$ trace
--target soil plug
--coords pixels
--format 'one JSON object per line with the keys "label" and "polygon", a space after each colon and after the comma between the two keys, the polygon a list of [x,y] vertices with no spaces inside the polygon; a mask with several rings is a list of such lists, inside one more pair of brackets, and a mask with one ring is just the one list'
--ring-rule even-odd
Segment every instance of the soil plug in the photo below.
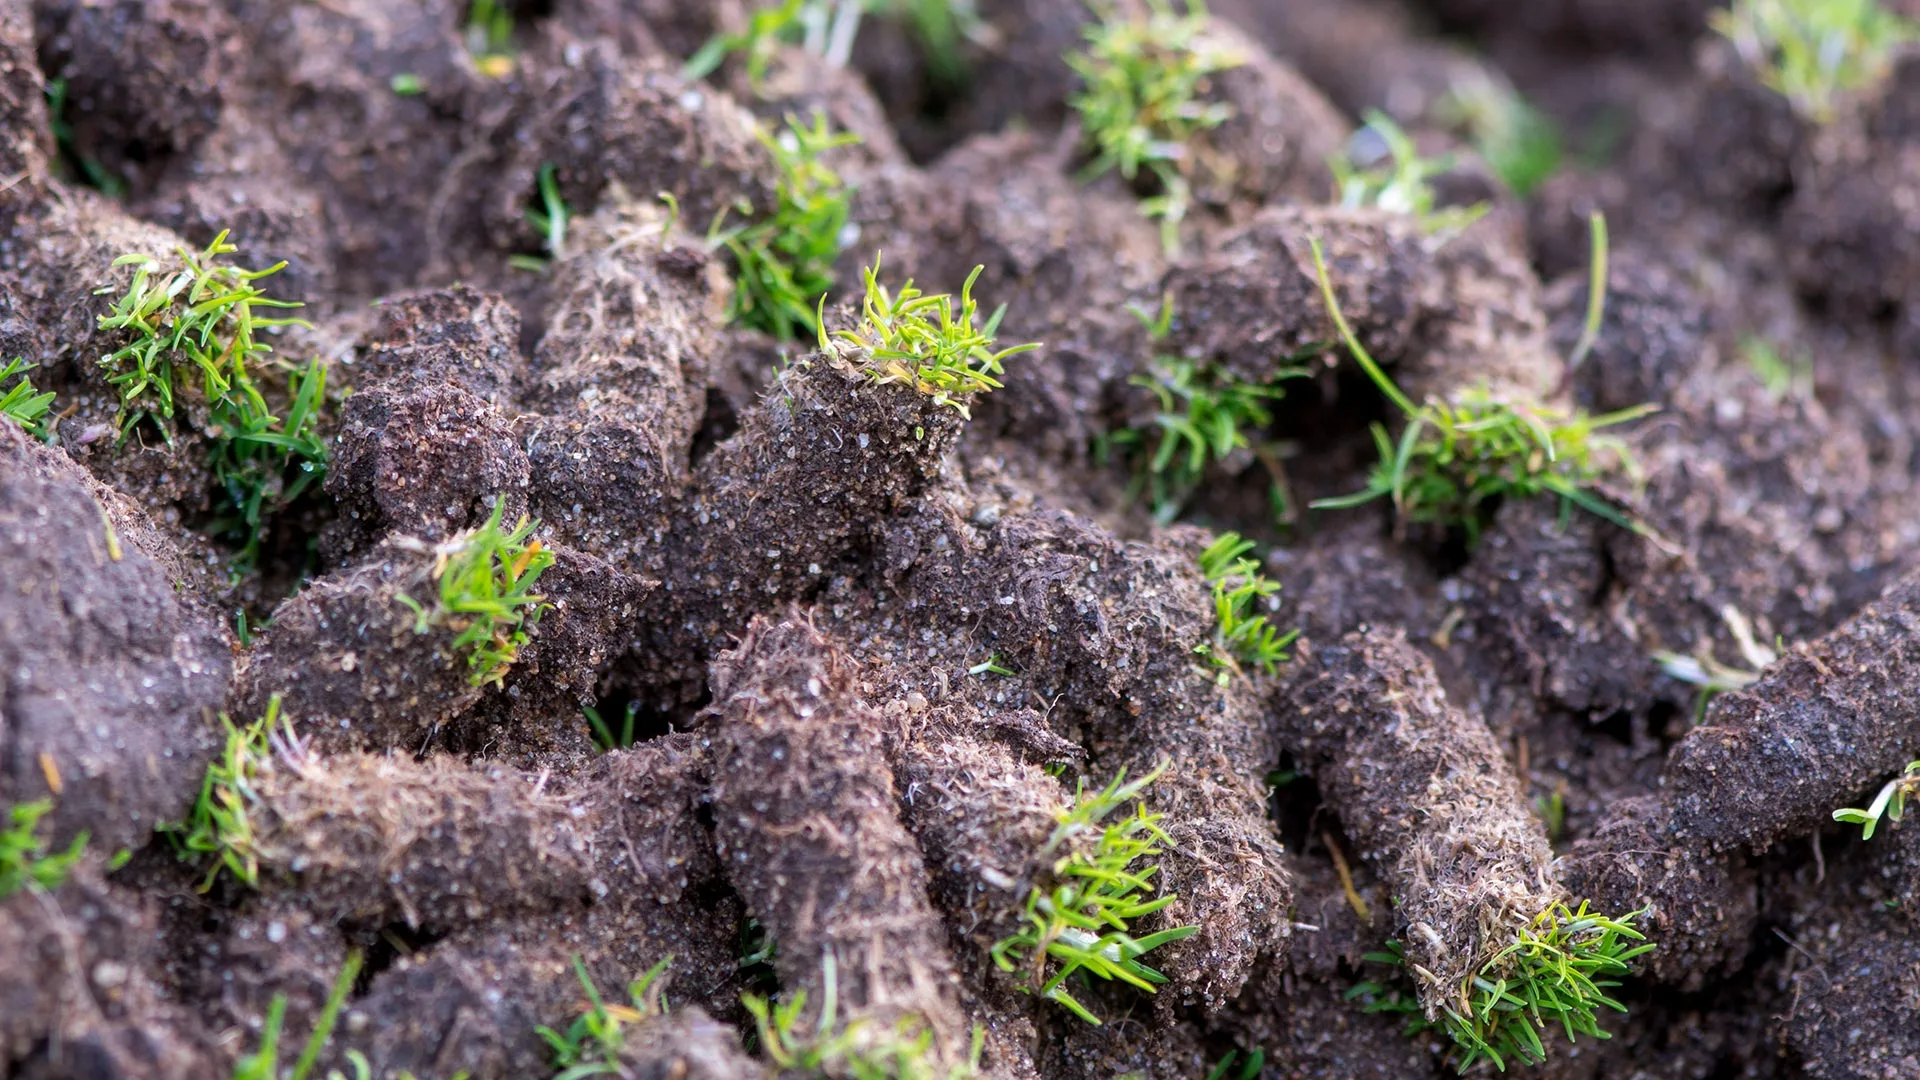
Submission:
{"label": "soil plug", "polygon": [[1197,532],[1180,535],[1187,543],[1125,544],[1091,523],[1061,513],[1004,517],[983,541],[948,542],[931,550],[953,552],[952,560],[923,556],[912,583],[941,624],[971,627],[976,646],[999,651],[1025,680],[1057,702],[1052,728],[1099,750],[1087,768],[1095,775],[1144,775],[1166,765],[1153,793],[1169,843],[1162,859],[1162,889],[1179,897],[1163,916],[1169,925],[1196,925],[1196,935],[1167,948],[1164,967],[1178,995],[1199,997],[1216,1009],[1237,995],[1259,957],[1285,951],[1288,935],[1289,884],[1254,763],[1278,759],[1266,725],[1258,721],[1265,668],[1281,663],[1282,637],[1255,612],[1255,594],[1272,585],[1239,565],[1233,544],[1217,553],[1218,590],[1208,584],[1195,557],[1201,545]]}
{"label": "soil plug", "polygon": [[877,264],[867,270],[863,307],[851,326],[818,335],[819,350],[783,371],[760,405],[743,417],[742,429],[701,463],[694,491],[676,519],[660,595],[670,611],[655,621],[654,662],[672,666],[684,680],[689,661],[738,628],[750,615],[820,586],[849,553],[873,543],[886,520],[912,505],[936,475],[976,396],[997,389],[1005,360],[1039,345],[996,346],[994,335],[1004,308],[983,320],[970,288],[979,268],[957,296],[923,294],[909,282],[895,292],[880,283]]}
{"label": "soil plug", "polygon": [[1718,695],[1708,707],[1705,724],[1690,731],[1672,750],[1664,776],[1665,798],[1673,808],[1675,832],[1724,852],[1743,847],[1758,851],[1778,840],[1813,832],[1863,793],[1871,794],[1906,765],[1920,746],[1920,704],[1910,690],[1920,678],[1920,574],[1908,574],[1842,626],[1822,638],[1795,648],[1748,686]]}
{"label": "soil plug", "polygon": [[715,839],[721,859],[746,906],[778,946],[775,961],[787,997],[781,1007],[748,1005],[773,1027],[775,1062],[787,1040],[778,1036],[808,1013],[822,1038],[835,1033],[838,1019],[868,1023],[878,1033],[913,1027],[929,1033],[933,1058],[952,1066],[964,1061],[968,1026],[953,993],[957,979],[944,925],[931,905],[921,850],[899,819],[893,774],[883,750],[883,715],[861,702],[851,661],[797,610],[778,623],[756,618],[736,649],[715,659],[713,674],[714,705],[708,715],[718,746],[714,794]]}
{"label": "soil plug", "polygon": [[224,698],[233,655],[214,616],[191,605],[173,586],[184,572],[151,521],[124,497],[97,483],[60,449],[41,444],[12,423],[0,422],[0,571],[8,585],[0,591],[0,668],[7,672],[4,704],[0,710],[0,808],[30,805],[58,795],[34,827],[52,851],[65,850],[81,832],[91,833],[96,850],[145,845],[155,826],[187,806],[217,742],[205,718]]}
{"label": "soil plug", "polygon": [[1484,725],[1448,703],[1429,662],[1398,631],[1350,633],[1334,646],[1302,650],[1303,675],[1276,704],[1276,731],[1317,780],[1357,850],[1390,887],[1400,934],[1400,962],[1412,976],[1426,1022],[1443,1027],[1461,1048],[1463,1068],[1478,1060],[1535,1062],[1546,1056],[1539,1031],[1564,1025],[1569,1034],[1600,1036],[1598,1009],[1624,1010],[1605,993],[1644,951],[1634,914],[1616,918],[1568,904],[1549,872],[1553,856],[1539,821],[1528,812],[1510,768]]}

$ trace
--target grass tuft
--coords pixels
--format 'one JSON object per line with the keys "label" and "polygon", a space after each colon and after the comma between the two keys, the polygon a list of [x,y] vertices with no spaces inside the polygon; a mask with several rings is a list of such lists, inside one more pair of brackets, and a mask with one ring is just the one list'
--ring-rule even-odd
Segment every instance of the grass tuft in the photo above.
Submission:
{"label": "grass tuft", "polygon": [[[1320,244],[1316,238],[1311,244],[1324,302],[1348,350],[1379,389],[1404,415],[1407,422],[1397,442],[1377,423],[1372,431],[1381,457],[1364,489],[1351,495],[1315,501],[1314,508],[1346,508],[1385,498],[1392,501],[1401,530],[1410,523],[1463,528],[1470,544],[1475,543],[1501,500],[1552,494],[1607,521],[1649,537],[1652,531],[1592,490],[1602,479],[1621,471],[1637,477],[1635,462],[1625,441],[1605,431],[1655,412],[1656,406],[1645,405],[1594,416],[1580,410],[1498,400],[1483,388],[1464,391],[1456,402],[1433,399],[1417,407],[1369,355],[1340,311]],[[1603,283],[1597,279],[1579,354],[1591,346],[1602,316]],[[1603,266],[1604,236],[1596,217],[1596,266]]]}
{"label": "grass tuft", "polygon": [[1257,668],[1272,676],[1277,673],[1277,665],[1291,658],[1286,649],[1298,635],[1297,630],[1280,633],[1263,614],[1254,614],[1255,608],[1279,592],[1280,585],[1259,573],[1259,563],[1244,556],[1255,546],[1231,530],[1223,534],[1200,555],[1200,570],[1211,587],[1216,623],[1213,639],[1199,646],[1221,670],[1219,678],[1222,685],[1245,668]]}
{"label": "grass tuft", "polygon": [[[1283,381],[1306,375],[1304,367],[1280,366],[1266,383],[1239,380],[1198,361],[1160,353],[1151,359],[1148,373],[1133,376],[1129,382],[1154,394],[1158,407],[1149,425],[1106,434],[1102,447],[1117,449],[1131,460],[1135,477],[1131,493],[1146,493],[1156,521],[1164,525],[1174,520],[1200,486],[1208,470],[1238,451],[1249,451],[1266,466],[1273,479],[1276,512],[1288,505],[1282,471],[1267,447],[1255,445],[1248,436],[1272,424],[1270,403],[1284,397]],[[1164,297],[1157,317],[1134,309],[1155,343],[1164,339],[1170,329],[1173,312],[1171,296]]]}
{"label": "grass tuft", "polygon": [[834,284],[833,266],[844,246],[849,207],[848,190],[840,175],[821,160],[829,150],[859,143],[857,135],[832,133],[824,115],[816,112],[811,127],[789,115],[786,128],[777,135],[759,134],[777,163],[776,202],[772,215],[722,231],[723,217],[715,220],[708,243],[726,248],[733,257],[735,287],[727,312],[727,321],[762,330],[785,342],[820,332],[816,304]]}
{"label": "grass tuft", "polygon": [[404,594],[397,599],[416,614],[415,633],[423,634],[438,626],[455,630],[454,650],[467,650],[471,685],[499,684],[523,648],[546,605],[542,596],[531,592],[539,577],[554,561],[554,555],[532,536],[540,524],[523,515],[510,531],[502,528],[505,503],[500,499],[485,523],[434,547],[433,579],[438,582],[438,593],[431,608]]}
{"label": "grass tuft", "polygon": [[554,1067],[559,1070],[552,1080],[574,1080],[597,1075],[625,1075],[618,1059],[625,1043],[623,1025],[666,1015],[670,1009],[664,997],[664,976],[673,958],[670,953],[628,986],[629,1005],[608,1004],[599,993],[579,956],[573,958],[575,973],[587,997],[580,1014],[564,1032],[542,1025],[535,1030],[552,1050]]}
{"label": "grass tuft", "polygon": [[1894,47],[1920,38],[1920,25],[1885,7],[1877,0],[1735,0],[1729,8],[1712,13],[1709,25],[1729,40],[1764,84],[1786,97],[1799,113],[1818,124],[1832,120],[1839,96],[1869,84],[1886,73]]}
{"label": "grass tuft", "polygon": [[[1488,212],[1486,204],[1438,209],[1430,179],[1451,170],[1456,165],[1451,157],[1421,157],[1412,139],[1386,114],[1371,109],[1366,115],[1366,122],[1344,152],[1329,161],[1342,207],[1354,209],[1371,207],[1413,217],[1428,235],[1447,236],[1459,233]],[[1355,156],[1356,143],[1369,134],[1383,145],[1385,157],[1374,153],[1364,165]]]}
{"label": "grass tuft", "polygon": [[933,399],[936,404],[954,408],[963,418],[972,418],[962,396],[998,390],[1005,358],[1040,348],[1038,343],[1026,343],[994,351],[995,335],[1006,308],[1002,304],[983,326],[975,327],[978,306],[970,291],[984,268],[976,266],[964,284],[957,307],[949,294],[925,295],[909,280],[896,295],[879,283],[880,255],[873,265],[863,270],[865,289],[861,318],[855,328],[828,332],[824,323],[824,297],[816,309],[820,350],[854,366],[879,384],[905,383]]}
{"label": "grass tuft", "polygon": [[55,394],[51,392],[36,392],[26,371],[35,365],[28,364],[20,357],[0,365],[0,384],[18,375],[18,382],[0,394],[0,415],[20,425],[27,433],[44,442],[51,442],[53,437],[52,426],[47,419]]}
{"label": "grass tuft", "polygon": [[[178,249],[170,265],[146,254],[123,254],[112,266],[133,268],[131,280],[97,323],[102,330],[123,332],[126,343],[99,360],[120,400],[116,421],[121,444],[145,421],[171,443],[175,422],[184,419],[210,435],[211,467],[225,500],[213,519],[211,530],[240,544],[233,568],[236,576],[252,568],[258,559],[267,521],[324,478],[328,454],[315,429],[324,399],[326,368],[317,359],[300,368],[271,361],[272,349],[256,335],[261,329],[306,324],[299,319],[268,317],[263,311],[301,306],[268,297],[256,282],[281,270],[285,262],[255,272],[228,265],[222,259],[236,250],[223,230],[202,252]],[[268,372],[285,379],[286,415],[275,416],[259,379]],[[98,295],[115,294],[114,285],[95,290]]]}
{"label": "grass tuft", "polygon": [[1171,0],[1148,0],[1144,18],[1129,15],[1116,5],[1103,5],[1102,16],[1085,27],[1086,47],[1069,53],[1065,59],[1085,84],[1068,102],[1079,114],[1086,142],[1094,156],[1084,173],[1089,179],[1115,170],[1131,184],[1150,177],[1157,190],[1142,203],[1142,213],[1161,222],[1163,245],[1171,252],[1179,247],[1179,227],[1192,203],[1191,178],[1195,163],[1195,140],[1233,117],[1230,104],[1205,100],[1211,76],[1243,64],[1243,59],[1204,41],[1209,16],[1203,0],[1183,0],[1184,13],[1174,11]]}
{"label": "grass tuft", "polygon": [[759,1051],[784,1076],[815,1077],[849,1077],[853,1080],[970,1080],[980,1075],[979,1062],[984,1046],[984,1029],[976,1027],[969,1060],[943,1069],[934,1059],[933,1031],[914,1017],[904,1017],[892,1031],[876,1028],[860,1018],[841,1025],[838,1018],[837,961],[830,951],[823,958],[823,998],[818,1015],[810,1024],[805,1020],[807,994],[800,990],[784,1000],[774,1001],[753,993],[742,994],[742,1005],[754,1019]]}
{"label": "grass tuft", "polygon": [[[1022,991],[1059,1003],[1091,1025],[1102,1022],[1068,992],[1067,981],[1076,974],[1125,983],[1150,994],[1167,979],[1160,972],[1140,962],[1140,957],[1165,944],[1181,940],[1196,932],[1197,926],[1175,927],[1137,939],[1128,932],[1131,922],[1163,909],[1177,898],[1171,894],[1150,898],[1158,866],[1136,866],[1160,853],[1170,841],[1160,827],[1161,815],[1149,813],[1137,799],[1163,773],[1165,765],[1128,784],[1123,771],[1102,790],[1089,795],[1082,780],[1071,805],[1056,813],[1057,823],[1041,855],[1053,858],[1050,888],[1034,885],[1025,907],[1025,927],[991,946],[991,957],[1002,970],[1015,973]],[[1132,802],[1132,812],[1107,825],[1106,818]]]}
{"label": "grass tuft", "polygon": [[198,891],[209,892],[223,868],[248,888],[258,887],[259,853],[251,812],[259,797],[252,783],[272,762],[272,737],[277,729],[291,733],[291,722],[280,719],[281,696],[271,696],[265,715],[245,727],[236,726],[225,713],[220,717],[227,736],[221,756],[209,763],[200,792],[185,823],[161,826],[173,839],[182,860],[208,855],[214,856]]}
{"label": "grass tuft", "polygon": [[49,841],[36,836],[39,821],[53,808],[50,800],[42,799],[14,805],[8,812],[9,827],[0,830],[0,901],[23,889],[52,890],[64,883],[72,867],[82,856],[88,837],[86,832],[79,833],[64,852],[49,852]]}
{"label": "grass tuft", "polygon": [[[232,1080],[306,1080],[331,1037],[339,1015],[359,973],[363,958],[361,952],[356,949],[349,952],[301,1054],[290,1071],[283,1074],[279,1066],[279,1043],[287,1001],[283,994],[276,993],[270,1001],[259,1049],[236,1062]],[[364,1080],[369,1071],[364,1057],[350,1050],[347,1056],[355,1068],[357,1079]],[[341,1074],[333,1070],[328,1080],[339,1078]]]}
{"label": "grass tuft", "polygon": [[1920,760],[1908,764],[1901,774],[1883,786],[1866,809],[1845,808],[1833,811],[1832,817],[1837,822],[1862,825],[1862,840],[1871,839],[1881,819],[1897,824],[1903,817],[1907,799],[1920,794]]}
{"label": "grass tuft", "polygon": [[[1462,1075],[1484,1060],[1503,1073],[1509,1064],[1542,1064],[1548,1055],[1540,1033],[1558,1027],[1571,1042],[1583,1035],[1603,1040],[1611,1035],[1599,1026],[1601,1009],[1625,1014],[1626,1007],[1606,994],[1631,968],[1631,961],[1654,948],[1633,925],[1644,911],[1611,918],[1592,912],[1584,901],[1575,909],[1558,900],[1546,908],[1460,987],[1457,1001],[1442,1007],[1439,1023],[1427,1020],[1414,996],[1403,988],[1378,981],[1360,982],[1346,993],[1347,1000],[1361,1000],[1365,1011],[1401,1014],[1408,1018],[1406,1034],[1442,1029],[1456,1045],[1453,1063]],[[1364,954],[1363,960],[1405,969],[1407,960],[1399,942],[1388,942],[1387,951]]]}

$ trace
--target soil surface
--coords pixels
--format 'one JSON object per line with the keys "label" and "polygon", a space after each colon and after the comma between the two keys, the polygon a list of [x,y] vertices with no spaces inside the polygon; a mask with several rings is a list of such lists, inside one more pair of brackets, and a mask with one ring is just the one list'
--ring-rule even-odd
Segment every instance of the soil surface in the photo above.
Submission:
{"label": "soil surface", "polygon": [[[1547,1061],[1508,1072],[1566,1079],[1920,1078],[1920,823],[1839,826],[1920,750],[1920,50],[1811,124],[1709,29],[1706,0],[1216,0],[1207,39],[1242,61],[1201,88],[1231,118],[1204,139],[1177,248],[1141,213],[1139,185],[1085,177],[1069,52],[1091,16],[1076,0],[984,0],[950,70],[904,22],[871,15],[841,66],[795,45],[688,80],[682,62],[756,6],[737,0],[0,0],[0,361],[22,357],[57,418],[45,440],[0,419],[0,810],[47,799],[37,839],[86,847],[64,882],[0,895],[0,1079],[228,1077],[283,1007],[282,1053],[299,1053],[350,955],[363,961],[313,1075],[550,1077],[560,1070],[539,1025],[563,1031],[587,1008],[581,972],[611,1001],[663,959],[665,1013],[632,1019],[608,1069],[627,1077],[804,1077],[769,1054],[741,996],[769,995],[863,1032],[911,1032],[930,1076],[1232,1078],[1257,1054],[1267,1077],[1420,1079],[1456,1073],[1438,1011],[1533,914],[1560,902],[1636,916],[1655,947],[1617,987],[1606,1040],[1546,1033]],[[260,331],[277,359],[325,364],[326,479],[273,506],[253,553],[227,527],[212,426],[120,429],[104,357],[128,341],[101,321],[133,272],[116,257],[204,249],[221,231],[306,324]],[[780,167],[761,130],[815,112],[861,140],[826,157],[852,193],[826,324],[852,326],[864,264],[937,293],[971,286],[1005,343],[1040,342],[961,409],[815,348],[728,324],[736,263],[707,223],[775,206]],[[1313,267],[1316,238],[1355,332],[1415,400],[1476,386],[1524,401],[1658,411],[1620,430],[1638,470],[1602,485],[1639,531],[1542,497],[1499,500],[1479,532],[1401,526],[1388,503],[1309,509],[1366,486],[1389,405],[1340,349]],[[1159,771],[1142,797],[1164,835],[1135,935],[1193,927],[1149,956],[1164,985],[1072,984],[1100,1027],[1037,995],[993,956],[1076,847],[1056,831],[1079,791]],[[1156,516],[1114,434],[1153,426],[1156,355],[1256,383],[1298,367],[1249,447],[1224,456],[1180,505]],[[496,679],[477,678],[449,629],[416,616],[456,543],[495,513],[538,520],[543,610]],[[1486,214],[1442,243],[1402,215],[1336,206],[1328,162],[1372,109],[1454,161],[1435,189]],[[1246,535],[1280,593],[1260,611],[1300,637],[1274,671],[1210,660],[1218,613],[1199,555],[1224,531]],[[229,735],[277,703],[283,717],[242,792],[253,884],[180,850],[179,833]],[[1459,136],[1448,103],[1468,86],[1523,93],[1563,135],[1559,170],[1520,197]],[[1588,220],[1597,209],[1612,226],[1606,310],[1594,348],[1569,366],[1588,305]],[[1352,987],[1395,979],[1411,1012],[1369,1011]],[[1740,675],[1710,696],[1657,653]],[[469,25],[478,7],[511,17],[500,41]],[[1158,336],[1133,315],[1167,299],[1173,316]],[[569,208],[557,249],[539,214]],[[1399,974],[1364,956],[1401,947]]]}

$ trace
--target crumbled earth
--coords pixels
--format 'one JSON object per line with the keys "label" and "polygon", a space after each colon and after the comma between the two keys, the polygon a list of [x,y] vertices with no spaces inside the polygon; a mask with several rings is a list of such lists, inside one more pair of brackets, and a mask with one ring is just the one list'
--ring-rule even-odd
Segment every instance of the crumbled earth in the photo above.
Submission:
{"label": "crumbled earth", "polygon": [[[1511,1072],[1570,1080],[1907,1080],[1920,1075],[1920,822],[1839,826],[1920,752],[1920,50],[1811,124],[1708,29],[1706,0],[1217,0],[1206,41],[1242,61],[1200,87],[1232,116],[1194,148],[1193,203],[1174,249],[1139,210],[1150,185],[1088,175],[1065,62],[1090,15],[1074,0],[980,0],[954,76],[906,22],[871,15],[842,63],[790,44],[689,82],[682,61],[758,6],[743,0],[507,0],[512,39],[489,44],[456,0],[0,0],[0,361],[21,357],[58,417],[46,441],[0,419],[0,811],[46,800],[37,839],[84,851],[63,882],[0,895],[0,1079],[227,1077],[278,1015],[288,1061],[314,1030],[348,958],[361,962],[312,1076],[526,1078],[562,1069],[540,1026],[566,1032],[598,993],[626,1019],[615,1075],[681,1079],[814,1075],[769,1053],[742,995],[803,1003],[799,1020],[918,1040],[929,1076],[1231,1078],[1257,1053],[1269,1078],[1436,1078],[1456,1071],[1446,1037],[1349,993],[1384,979],[1430,1020],[1533,914],[1559,900],[1635,917],[1656,948],[1616,990],[1606,1041],[1548,1033],[1548,1062]],[[238,571],[207,428],[121,430],[101,357],[126,341],[99,321],[130,273],[116,257],[204,248],[221,232],[303,323],[263,334],[279,360],[325,362],[327,476],[268,522],[256,564]],[[888,285],[974,291],[1013,356],[998,390],[946,402],[829,350],[728,324],[735,260],[708,230],[772,209],[781,177],[764,129],[817,113],[861,140],[826,156],[851,187],[827,327],[850,327],[875,252]],[[1321,241],[1341,309],[1378,362],[1417,400],[1467,393],[1653,415],[1621,429],[1636,468],[1602,483],[1638,531],[1545,498],[1500,501],[1479,533],[1399,526],[1386,502],[1313,510],[1368,483],[1376,425],[1401,421],[1336,345],[1310,249]],[[1076,797],[1140,776],[1162,839],[1134,935],[1192,927],[1147,957],[1163,984],[1069,983],[1100,1027],[1039,996],[993,954],[1091,841],[1058,831]],[[1116,433],[1153,426],[1156,353],[1250,382],[1298,367],[1252,445],[1224,456],[1176,513],[1155,517]],[[496,516],[538,521],[543,609],[496,678],[476,678],[450,626],[420,619],[449,546]],[[1326,162],[1373,109],[1455,160],[1436,190],[1488,213],[1443,242],[1404,215],[1338,206]],[[1273,671],[1216,660],[1217,605],[1198,556],[1232,529],[1283,590],[1259,611],[1300,637]],[[1522,197],[1460,138],[1456,96],[1518,89],[1563,131],[1564,166]],[[183,849],[193,808],[231,733],[279,709],[239,794],[248,829],[225,867]],[[1580,359],[1592,210],[1613,233],[1601,333]],[[1739,676],[1715,695],[1679,677],[1687,662]],[[563,241],[549,231],[543,185],[570,208]],[[1134,314],[1172,309],[1161,337]]]}

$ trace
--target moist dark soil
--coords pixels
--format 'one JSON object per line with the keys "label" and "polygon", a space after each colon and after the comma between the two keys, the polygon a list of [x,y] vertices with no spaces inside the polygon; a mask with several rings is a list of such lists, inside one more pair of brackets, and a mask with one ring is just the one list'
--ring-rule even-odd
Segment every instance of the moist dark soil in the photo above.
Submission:
{"label": "moist dark soil", "polygon": [[[1268,1078],[1440,1077],[1456,1071],[1444,1035],[1350,999],[1390,940],[1405,950],[1404,993],[1429,1016],[1535,913],[1558,901],[1637,915],[1655,948],[1619,988],[1608,1041],[1552,1035],[1536,1077],[1683,1080],[1920,1077],[1920,823],[1837,826],[1920,750],[1920,52],[1813,126],[1744,67],[1695,0],[1218,0],[1208,40],[1245,61],[1203,88],[1234,117],[1205,140],[1177,251],[1117,179],[1087,180],[1065,62],[1090,14],[1074,0],[981,0],[959,79],[938,73],[909,26],[871,16],[844,67],[783,44],[754,78],[737,59],[690,83],[681,61],[754,7],[743,0],[514,0],[512,42],[476,57],[463,1],[0,0],[0,359],[24,358],[59,419],[46,442],[0,420],[0,808],[49,799],[40,837],[87,847],[64,883],[0,896],[0,1078],[227,1077],[284,1001],[283,1049],[306,1041],[350,952],[365,959],[314,1076],[363,1054],[375,1078],[548,1077],[558,1069],[536,1026],[565,1030],[587,1005],[576,968],[612,999],[667,957],[666,1013],[628,1023],[619,1076],[779,1076],[741,995],[834,1002],[837,1022],[920,1037],[931,1074],[1011,1078],[1195,1077],[1261,1053]],[[98,322],[126,275],[116,256],[203,247],[222,231],[308,323],[269,335],[278,357],[328,364],[326,481],[272,516],[253,566],[220,530],[210,430],[119,439],[102,357],[125,342]],[[759,126],[818,112],[862,140],[829,156],[852,192],[828,326],[850,325],[863,264],[937,292],[973,284],[1003,343],[1041,342],[963,410],[799,344],[727,324],[733,257],[707,240],[715,216],[770,209],[779,175]],[[1506,398],[1658,412],[1622,430],[1639,470],[1602,490],[1646,525],[1637,533],[1548,499],[1501,501],[1478,534],[1397,527],[1388,505],[1308,509],[1365,485],[1388,406],[1334,343],[1309,248],[1319,238],[1357,334],[1415,399],[1481,386]],[[1102,1027],[1032,994],[990,955],[1057,871],[1056,825],[1078,789],[1160,769],[1144,799],[1166,837],[1149,890],[1172,899],[1133,930],[1196,929],[1151,954],[1160,989],[1073,984]],[[1249,381],[1298,365],[1256,446],[1215,464],[1173,521],[1156,518],[1108,436],[1151,421],[1155,353]],[[545,609],[501,679],[476,683],[449,630],[420,633],[410,601],[431,595],[440,549],[496,512],[539,520]],[[1374,108],[1457,160],[1440,191],[1490,212],[1443,244],[1400,215],[1334,206],[1327,159]],[[179,855],[174,835],[236,723],[278,701],[286,718],[246,792],[254,886]],[[1448,93],[1487,85],[1520,90],[1566,134],[1567,163],[1525,198],[1508,192],[1446,124]],[[1274,672],[1209,659],[1217,612],[1197,556],[1227,529],[1247,535],[1282,591],[1266,615],[1303,635]],[[1587,218],[1601,209],[1613,228],[1607,306],[1595,348],[1568,366],[1587,306]],[[1748,672],[1711,700],[1654,658],[1665,652]],[[560,251],[534,223],[544,177],[572,211]],[[1175,316],[1158,341],[1132,313],[1166,299]],[[1784,359],[1785,378],[1751,364],[1756,340]],[[630,737],[597,741],[585,709]]]}

